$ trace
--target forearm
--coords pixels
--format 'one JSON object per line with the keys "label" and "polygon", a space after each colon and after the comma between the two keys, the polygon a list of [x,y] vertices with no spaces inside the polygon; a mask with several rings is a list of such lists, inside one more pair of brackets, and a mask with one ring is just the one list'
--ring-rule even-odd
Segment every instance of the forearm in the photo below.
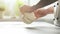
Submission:
{"label": "forearm", "polygon": [[41,0],[40,2],[33,6],[32,7],[36,9],[46,6],[59,0]]}

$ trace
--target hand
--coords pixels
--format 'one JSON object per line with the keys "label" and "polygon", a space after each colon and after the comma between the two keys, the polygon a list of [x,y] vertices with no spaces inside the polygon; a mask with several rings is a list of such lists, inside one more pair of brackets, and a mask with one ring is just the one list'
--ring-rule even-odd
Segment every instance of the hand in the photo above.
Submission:
{"label": "hand", "polygon": [[30,6],[24,5],[24,6],[20,8],[20,10],[23,15],[22,19],[24,23],[29,24],[31,23],[36,19],[33,12],[35,10]]}
{"label": "hand", "polygon": [[36,17],[37,18],[45,16],[47,13],[48,12],[44,9],[38,9],[34,11],[34,13]]}
{"label": "hand", "polygon": [[30,6],[24,5],[24,6],[20,8],[21,13],[23,14],[27,12],[33,12],[34,10],[35,9]]}
{"label": "hand", "polygon": [[48,14],[52,14],[54,12],[54,8],[52,7],[47,8],[49,9],[41,9],[41,8],[34,11],[34,13],[37,18],[42,17]]}

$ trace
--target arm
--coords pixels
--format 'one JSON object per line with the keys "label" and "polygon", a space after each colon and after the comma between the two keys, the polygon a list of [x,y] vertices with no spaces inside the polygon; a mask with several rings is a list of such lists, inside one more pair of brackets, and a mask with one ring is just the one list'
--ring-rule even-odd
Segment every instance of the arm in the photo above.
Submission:
{"label": "arm", "polygon": [[57,1],[59,0],[41,0],[40,2],[33,6],[31,6],[35,9],[37,9],[48,5]]}
{"label": "arm", "polygon": [[55,2],[56,1],[58,0],[42,0],[40,1],[35,5],[31,7],[31,6],[24,5],[24,6],[20,8],[20,9],[22,13],[29,12],[35,12],[33,11],[39,8],[43,7]]}

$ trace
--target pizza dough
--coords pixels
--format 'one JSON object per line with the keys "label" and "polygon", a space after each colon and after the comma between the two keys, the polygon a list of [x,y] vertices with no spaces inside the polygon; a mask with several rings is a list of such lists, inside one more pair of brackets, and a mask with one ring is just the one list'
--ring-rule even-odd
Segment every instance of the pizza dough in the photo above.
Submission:
{"label": "pizza dough", "polygon": [[33,12],[31,13],[24,13],[24,15],[23,19],[24,23],[29,24],[31,24],[36,18]]}

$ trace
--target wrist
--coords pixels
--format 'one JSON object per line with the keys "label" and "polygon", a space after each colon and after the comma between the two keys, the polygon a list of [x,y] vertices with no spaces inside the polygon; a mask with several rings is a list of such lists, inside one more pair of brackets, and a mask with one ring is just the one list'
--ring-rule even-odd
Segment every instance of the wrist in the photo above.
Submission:
{"label": "wrist", "polygon": [[54,8],[52,7],[51,7],[46,10],[48,14],[52,14],[54,12]]}

